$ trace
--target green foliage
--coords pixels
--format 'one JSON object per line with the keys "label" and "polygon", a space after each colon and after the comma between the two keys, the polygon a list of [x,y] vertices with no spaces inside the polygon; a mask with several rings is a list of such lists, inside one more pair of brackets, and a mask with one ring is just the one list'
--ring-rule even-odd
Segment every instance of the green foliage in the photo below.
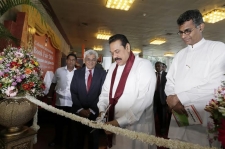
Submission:
{"label": "green foliage", "polygon": [[2,24],[0,24],[0,39],[4,39],[8,41],[12,41],[16,44],[18,45],[20,41],[20,40],[16,38],[11,34],[7,28],[4,28],[6,27]]}

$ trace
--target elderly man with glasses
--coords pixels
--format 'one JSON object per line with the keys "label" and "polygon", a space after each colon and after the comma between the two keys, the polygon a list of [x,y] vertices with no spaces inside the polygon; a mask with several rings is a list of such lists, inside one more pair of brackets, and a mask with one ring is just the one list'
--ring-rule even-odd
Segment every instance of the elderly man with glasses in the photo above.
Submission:
{"label": "elderly man with glasses", "polygon": [[[101,92],[102,86],[104,82],[106,74],[106,71],[101,68],[97,68],[96,66],[98,57],[98,53],[93,50],[89,50],[84,53],[84,57],[85,67],[83,67],[75,71],[71,84],[71,92],[73,104],[72,107],[72,113],[76,113],[75,114],[93,121],[96,120],[97,116],[98,116],[99,112],[97,105],[97,104],[99,100],[99,96]],[[85,139],[87,135],[88,137],[88,149],[98,149],[99,147],[99,134],[98,130],[92,131],[92,128],[85,125],[81,123],[74,121],[72,123],[72,135],[73,133],[71,148],[74,149],[83,149],[85,145]]]}
{"label": "elderly man with glasses", "polygon": [[187,45],[188,46],[177,53],[167,74],[167,81],[165,89],[167,96],[167,102],[169,107],[174,111],[179,114],[188,115],[184,107],[192,105],[194,106],[202,121],[202,124],[179,127],[174,117],[172,117],[170,125],[168,137],[172,139],[182,140],[182,141],[194,143],[199,144],[203,146],[209,146],[210,144],[207,138],[207,121],[210,120],[209,115],[204,109],[205,105],[212,99],[214,98],[214,89],[218,87],[224,79],[225,69],[225,47],[224,43],[216,41],[212,41],[204,39],[202,33],[205,26],[202,18],[202,14],[197,10],[189,10],[180,15],[177,21],[179,28],[178,34]]}

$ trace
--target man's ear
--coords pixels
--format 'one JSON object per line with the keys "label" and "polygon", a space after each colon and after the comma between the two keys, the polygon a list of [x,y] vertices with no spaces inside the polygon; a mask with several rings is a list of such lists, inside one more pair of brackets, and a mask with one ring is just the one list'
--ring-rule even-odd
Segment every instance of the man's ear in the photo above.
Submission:
{"label": "man's ear", "polygon": [[128,42],[126,45],[126,50],[130,51],[130,44]]}
{"label": "man's ear", "polygon": [[200,28],[200,32],[203,32],[205,25],[204,23],[201,23],[199,27]]}

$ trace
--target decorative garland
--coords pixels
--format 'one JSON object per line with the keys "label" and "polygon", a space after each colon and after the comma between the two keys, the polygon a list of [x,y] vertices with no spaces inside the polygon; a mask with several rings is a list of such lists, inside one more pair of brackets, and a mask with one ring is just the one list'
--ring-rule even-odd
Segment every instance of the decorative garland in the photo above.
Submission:
{"label": "decorative garland", "polygon": [[[40,128],[41,127],[37,124],[38,118],[38,107],[37,110],[35,114],[33,119],[33,123],[31,127],[31,128],[37,132]],[[37,134],[35,134],[33,142],[33,144],[36,144],[37,142]]]}
{"label": "decorative garland", "polygon": [[[25,98],[29,100],[31,102],[49,111],[65,117],[75,121],[81,122],[81,123],[93,128],[103,129],[114,133],[118,135],[122,135],[134,140],[134,139],[139,140],[143,142],[151,145],[155,144],[155,145],[164,147],[169,148],[178,149],[182,148],[183,149],[218,149],[214,147],[211,148],[209,147],[204,147],[197,144],[194,144],[180,141],[176,140],[170,140],[153,136],[145,133],[132,131],[130,130],[124,129],[110,125],[105,124],[101,122],[97,122],[89,120],[85,118],[80,117],[74,114],[65,112],[65,111],[57,109],[50,105],[45,104],[47,103],[42,102],[31,96],[26,95]],[[34,126],[38,126],[39,125],[33,124]],[[37,122],[37,118],[34,119],[36,119],[35,121]]]}

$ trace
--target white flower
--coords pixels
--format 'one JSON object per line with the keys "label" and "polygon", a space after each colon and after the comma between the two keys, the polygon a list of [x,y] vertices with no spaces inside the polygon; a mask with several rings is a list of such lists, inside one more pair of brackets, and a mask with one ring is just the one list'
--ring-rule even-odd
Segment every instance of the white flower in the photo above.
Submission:
{"label": "white flower", "polygon": [[7,96],[12,97],[16,96],[18,91],[17,92],[17,88],[16,91],[14,86],[10,86],[12,87],[8,87],[5,93],[6,93]]}
{"label": "white flower", "polygon": [[22,58],[24,55],[24,54],[19,52],[15,52],[15,56],[18,58]]}

